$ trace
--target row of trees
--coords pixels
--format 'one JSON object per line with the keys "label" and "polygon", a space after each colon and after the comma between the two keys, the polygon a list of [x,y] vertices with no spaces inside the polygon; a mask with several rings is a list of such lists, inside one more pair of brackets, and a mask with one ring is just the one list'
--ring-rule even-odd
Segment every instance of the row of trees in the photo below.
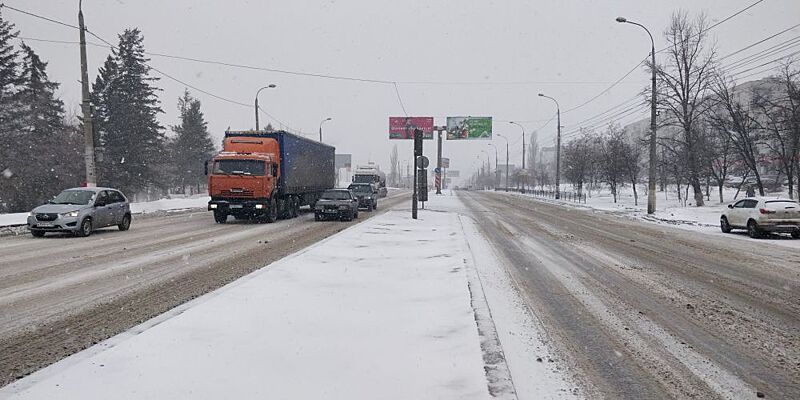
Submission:
{"label": "row of trees", "polygon": [[[178,99],[178,123],[170,127],[171,135],[157,120],[163,112],[158,95],[157,78],[152,76],[145,53],[142,33],[137,29],[128,29],[118,36],[119,42],[99,70],[91,92],[97,163],[98,185],[117,187],[133,198],[143,194],[162,195],[170,191],[189,193],[201,190],[205,180],[202,164],[215,150],[199,101],[187,91]],[[24,42],[17,43],[19,31],[0,14],[0,212],[21,212],[41,203],[62,189],[80,185],[84,182],[83,139],[80,119],[65,112],[64,104],[56,95],[59,83],[49,80],[46,63]]]}
{"label": "row of trees", "polygon": [[[723,188],[729,184],[750,185],[762,196],[768,188],[778,191],[786,190],[793,199],[800,184],[800,71],[791,59],[783,60],[776,74],[766,79],[739,85],[719,62],[714,48],[708,44],[708,24],[703,14],[692,20],[686,13],[677,12],[664,35],[668,43],[663,64],[647,67],[656,69],[657,78],[658,136],[659,154],[658,175],[660,191],[666,190],[668,185],[676,185],[679,196],[685,203],[691,188],[693,204],[700,206],[710,197],[709,187],[717,186],[720,202],[724,201]],[[630,184],[637,198],[636,186],[648,161],[644,149],[649,130],[634,127],[624,130],[613,124],[600,132],[584,131],[576,138],[564,145],[562,156],[563,178],[580,191],[588,183],[594,187],[598,184],[606,184],[615,196],[621,185]],[[650,103],[649,89],[644,96],[646,103]]]}

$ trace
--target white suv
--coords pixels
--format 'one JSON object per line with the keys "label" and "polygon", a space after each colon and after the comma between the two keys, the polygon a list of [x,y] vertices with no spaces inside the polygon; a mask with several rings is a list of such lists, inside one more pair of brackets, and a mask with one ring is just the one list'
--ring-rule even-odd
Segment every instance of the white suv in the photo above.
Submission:
{"label": "white suv", "polygon": [[774,232],[791,233],[792,238],[800,238],[800,204],[791,199],[769,198],[747,198],[728,205],[728,209],[720,216],[720,225],[722,232],[728,233],[733,229],[746,229],[750,237],[757,238],[768,232]]}

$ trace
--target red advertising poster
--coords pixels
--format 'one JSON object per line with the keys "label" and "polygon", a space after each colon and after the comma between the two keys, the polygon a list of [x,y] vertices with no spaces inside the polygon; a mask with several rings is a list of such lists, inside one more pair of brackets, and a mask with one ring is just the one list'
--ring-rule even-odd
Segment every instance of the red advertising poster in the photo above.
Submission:
{"label": "red advertising poster", "polygon": [[434,121],[433,117],[389,117],[389,139],[413,139],[414,128],[423,130],[423,139],[433,139],[433,133]]}

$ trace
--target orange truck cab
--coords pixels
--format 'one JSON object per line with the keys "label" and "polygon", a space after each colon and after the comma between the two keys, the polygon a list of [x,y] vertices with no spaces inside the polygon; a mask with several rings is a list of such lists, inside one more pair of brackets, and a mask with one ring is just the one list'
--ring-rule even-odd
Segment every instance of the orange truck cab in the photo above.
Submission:
{"label": "orange truck cab", "polygon": [[300,207],[308,205],[313,207],[323,191],[334,187],[334,157],[335,149],[331,146],[283,131],[227,131],[223,144],[223,150],[214,156],[205,166],[208,177],[208,188],[211,199],[208,204],[208,210],[213,211],[216,222],[225,223],[229,215],[238,219],[252,219],[273,222],[279,218],[297,217]]}

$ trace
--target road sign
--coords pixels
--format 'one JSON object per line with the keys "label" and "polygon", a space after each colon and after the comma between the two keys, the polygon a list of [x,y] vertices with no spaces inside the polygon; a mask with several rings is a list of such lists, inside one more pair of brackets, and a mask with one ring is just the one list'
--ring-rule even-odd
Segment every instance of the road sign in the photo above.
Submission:
{"label": "road sign", "polygon": [[417,167],[420,169],[426,169],[429,165],[429,159],[425,156],[419,156],[417,159]]}
{"label": "road sign", "polygon": [[439,174],[441,173],[441,169],[437,167],[437,168],[434,169],[434,173]]}
{"label": "road sign", "polygon": [[450,166],[450,162],[449,158],[442,157],[441,160],[441,167],[444,168],[449,168]]}

